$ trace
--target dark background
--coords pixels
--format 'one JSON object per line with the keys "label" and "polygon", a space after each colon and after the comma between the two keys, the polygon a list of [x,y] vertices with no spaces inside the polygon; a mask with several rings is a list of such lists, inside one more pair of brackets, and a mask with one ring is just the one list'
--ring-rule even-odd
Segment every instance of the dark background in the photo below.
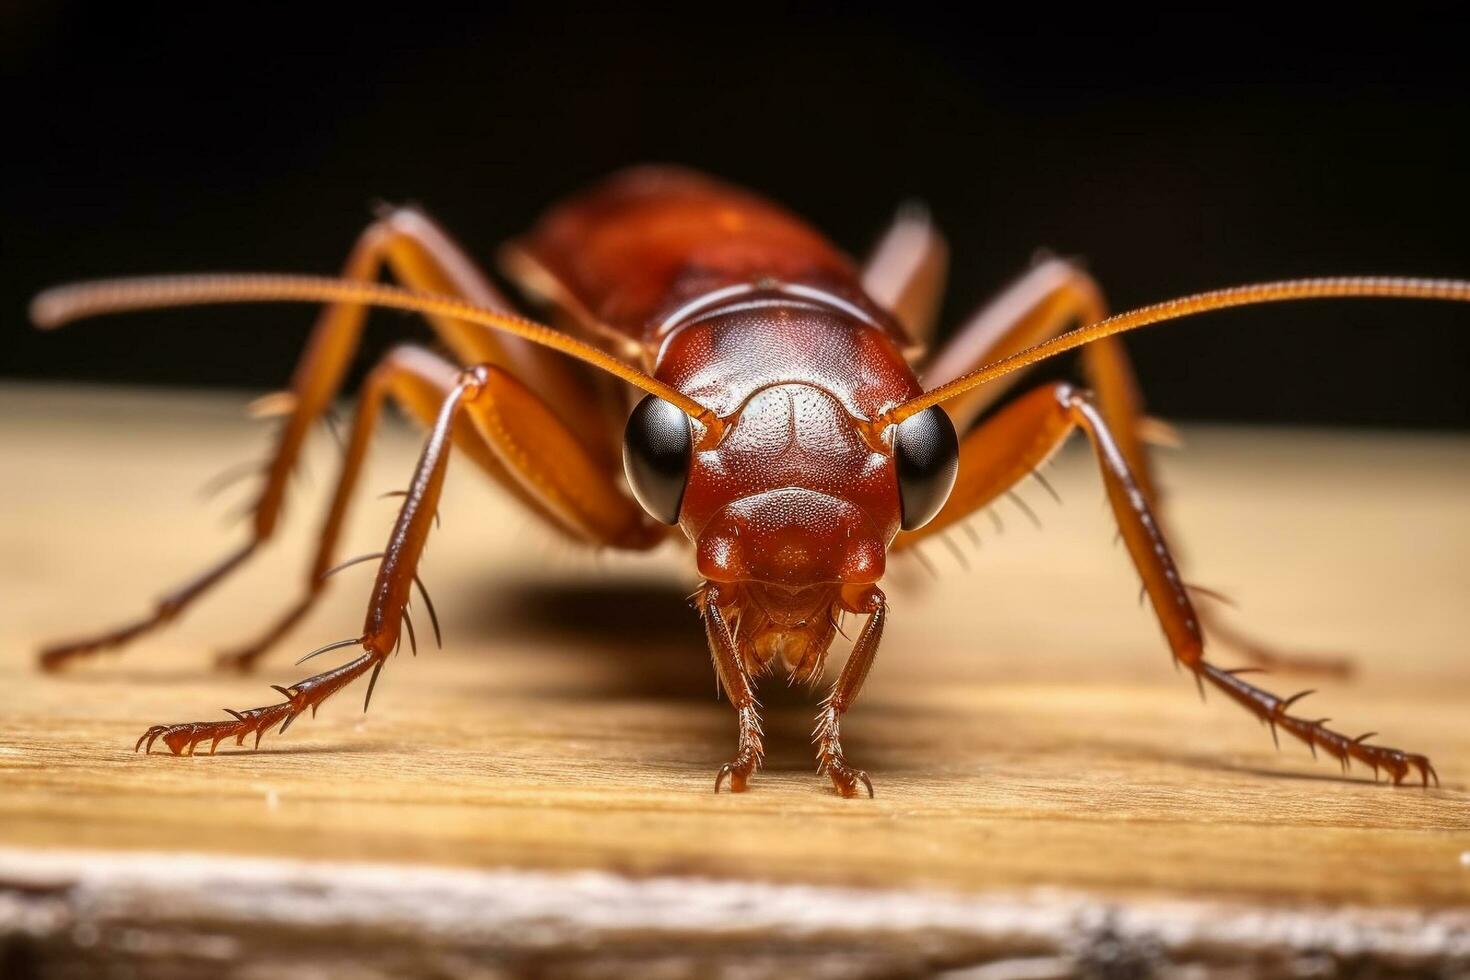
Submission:
{"label": "dark background", "polygon": [[[9,3],[0,18],[8,144],[3,156],[3,374],[14,377],[267,388],[285,380],[312,314],[293,308],[195,310],[114,318],[40,336],[24,325],[24,302],[40,286],[79,276],[218,269],[334,272],[377,200],[424,204],[477,255],[487,256],[558,196],[625,163],[683,161],[761,190],[801,212],[853,253],[865,252],[901,198],[926,199],[952,240],[954,265],[946,322],[952,323],[1024,267],[1038,246],[1086,258],[1119,309],[1202,288],[1266,278],[1343,273],[1470,274],[1470,198],[1466,185],[1470,92],[1463,28],[1451,8],[1382,7],[1376,21],[1352,21],[1346,9],[1294,26],[1282,8],[1223,7],[1144,15],[1109,8],[1078,18],[1040,4],[966,15],[916,4],[576,10],[552,2],[463,10],[411,3],[374,17],[363,6],[327,13],[296,6]],[[1428,303],[1336,302],[1229,312],[1136,335],[1131,343],[1154,410],[1172,418],[1470,428],[1470,308]],[[395,315],[377,315],[370,348],[420,328]]]}

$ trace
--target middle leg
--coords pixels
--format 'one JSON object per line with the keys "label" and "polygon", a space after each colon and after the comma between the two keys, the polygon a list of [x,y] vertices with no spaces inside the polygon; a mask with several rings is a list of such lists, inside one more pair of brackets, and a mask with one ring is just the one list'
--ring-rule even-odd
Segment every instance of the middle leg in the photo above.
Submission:
{"label": "middle leg", "polygon": [[[255,502],[249,538],[235,550],[159,600],[151,612],[123,626],[49,646],[41,654],[41,665],[50,671],[102,650],[119,647],[172,621],[242,565],[274,535],[280,523],[289,480],[310,431],[338,391],[357,346],[366,317],[366,307],[350,304],[332,304],[321,310],[283,401],[288,407],[262,487]],[[384,214],[361,235],[342,271],[344,279],[375,280],[386,266],[405,284],[419,289],[463,297],[491,309],[511,312],[506,301],[451,238],[420,211],[403,207]],[[430,318],[431,327],[463,364],[487,363],[514,373],[534,391],[558,406],[563,422],[577,430],[581,446],[612,468],[617,465],[617,442],[594,393],[582,380],[585,372],[553,352],[490,329],[445,318]],[[247,667],[273,639],[286,632],[302,613],[294,608],[269,629],[264,639],[222,656],[223,664]],[[538,510],[534,500],[526,498],[533,511]]]}
{"label": "middle leg", "polygon": [[418,462],[409,489],[381,560],[362,635],[330,644],[302,659],[347,646],[360,646],[363,652],[350,662],[284,687],[275,687],[285,701],[242,711],[226,710],[231,719],[152,726],[138,739],[137,747],[151,748],[160,739],[176,755],[193,753],[198,744],[209,742],[211,755],[222,741],[233,738],[238,746],[252,733],[256,747],[264,733],[279,724],[282,733],[309,708],[314,716],[321,703],[357,679],[371,672],[365,703],[365,709],[384,663],[400,642],[410,590],[417,579],[417,567],[438,505],[448,463],[450,442],[465,404],[483,392],[484,368],[464,372],[445,399]]}
{"label": "middle leg", "polygon": [[507,472],[572,534],[608,547],[649,547],[665,534],[590,455],[580,450],[577,441],[542,400],[499,367],[487,364],[462,372],[429,351],[409,347],[396,349],[374,372],[366,416],[361,409],[318,553],[317,567],[328,562],[344,507],[360,469],[362,454],[383,397],[391,397],[413,415],[432,421],[431,430],[387,545],[381,554],[363,635],[318,649],[317,653],[359,644],[364,654],[347,664],[280,690],[287,701],[232,714],[231,720],[153,726],[138,742],[150,746],[160,738],[177,755],[208,741],[212,750],[227,738],[257,737],[279,723],[283,732],[307,707],[313,709],[358,677],[372,671],[368,696],[384,661],[400,640],[400,630],[406,626],[411,647],[417,643],[406,612],[410,589],[418,584],[417,565],[435,517],[451,444],[492,473]]}
{"label": "middle leg", "polygon": [[[487,367],[496,398],[486,404],[504,405],[504,409],[490,416],[483,407],[471,410],[471,418],[484,419],[486,433],[477,435],[470,417],[456,423],[456,445],[486,474],[553,529],[574,542],[639,551],[655,544],[664,536],[618,488],[616,477],[587,452],[542,399],[497,367]],[[222,664],[246,670],[298,623],[325,594],[340,535],[385,399],[389,397],[423,424],[431,426],[438,406],[460,369],[423,348],[407,345],[394,349],[368,376],[360,394],[332,501],[319,533],[315,555],[298,598],[258,636],[220,656]],[[574,474],[552,477],[543,472],[554,466],[577,469]],[[526,446],[538,446],[546,452],[528,453]]]}

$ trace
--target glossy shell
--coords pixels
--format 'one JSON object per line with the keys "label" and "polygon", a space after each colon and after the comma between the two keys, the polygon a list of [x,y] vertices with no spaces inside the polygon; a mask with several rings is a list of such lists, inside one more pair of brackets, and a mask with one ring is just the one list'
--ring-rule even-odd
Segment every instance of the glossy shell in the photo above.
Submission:
{"label": "glossy shell", "polygon": [[779,654],[798,671],[816,670],[831,638],[834,609],[843,590],[878,581],[902,517],[891,437],[868,424],[881,413],[921,392],[903,354],[908,339],[891,315],[862,292],[855,264],[818,233],[780,208],[744,191],[681,170],[643,168],[618,175],[554,209],[513,249],[513,261],[590,334],[640,359],[657,377],[711,408],[726,423],[718,441],[697,439],[678,522],[694,546],[699,573],[732,599],[746,657],[757,664]]}

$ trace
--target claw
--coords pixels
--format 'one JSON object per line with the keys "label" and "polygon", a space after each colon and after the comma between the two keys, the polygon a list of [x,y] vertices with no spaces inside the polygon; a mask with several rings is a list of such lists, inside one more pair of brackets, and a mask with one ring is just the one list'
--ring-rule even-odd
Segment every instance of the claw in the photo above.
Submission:
{"label": "claw", "polygon": [[738,761],[725,763],[717,773],[714,790],[718,795],[727,776],[730,780],[730,789],[732,794],[747,791],[749,779],[754,767],[752,763],[742,763]]}
{"label": "claw", "polygon": [[1422,786],[1427,789],[1432,774],[1436,786],[1440,785],[1438,777],[1427,757],[1417,754],[1404,753],[1405,769],[1406,775],[1410,767],[1420,772]]}
{"label": "claw", "polygon": [[151,753],[151,748],[154,740],[166,730],[165,726],[155,725],[145,731],[139,738],[135,744],[135,752],[144,745],[145,738],[147,741],[147,746],[145,750],[145,754]]}
{"label": "claw", "polygon": [[1307,744],[1315,756],[1318,747],[1337,760],[1344,772],[1348,772],[1355,759],[1373,770],[1375,783],[1383,770],[1396,787],[1415,771],[1419,773],[1421,785],[1427,788],[1431,779],[1439,786],[1439,778],[1426,756],[1368,743],[1377,733],[1369,732],[1351,738],[1326,727],[1328,718],[1309,720],[1289,715],[1286,709],[1313,691],[1302,691],[1284,700],[1236,678],[1246,671],[1219,669],[1205,663],[1204,669],[1216,685],[1226,690],[1266,724],[1279,748],[1278,725]]}
{"label": "claw", "polygon": [[852,768],[836,760],[831,760],[827,766],[827,770],[838,793],[845,798],[851,798],[857,796],[856,787],[860,782],[866,789],[870,799],[874,798],[874,791],[871,779],[865,771]]}

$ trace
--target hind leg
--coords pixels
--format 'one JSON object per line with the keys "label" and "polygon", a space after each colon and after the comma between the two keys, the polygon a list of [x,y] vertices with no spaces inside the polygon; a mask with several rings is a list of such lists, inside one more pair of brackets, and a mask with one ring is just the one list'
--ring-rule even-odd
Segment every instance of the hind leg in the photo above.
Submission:
{"label": "hind leg", "polygon": [[[152,612],[129,624],[94,635],[56,644],[42,651],[40,661],[45,669],[57,669],[76,659],[122,645],[169,622],[250,558],[277,530],[289,480],[309,431],[336,395],[357,346],[366,314],[364,307],[344,304],[326,307],[319,316],[284,399],[289,408],[254,509],[250,537],[234,551],[158,601]],[[344,278],[374,280],[386,264],[408,285],[465,298],[493,309],[510,311],[509,305],[451,239],[420,211],[399,208],[384,215],[363,233],[343,269]],[[581,445],[611,461],[617,450],[597,427],[601,421],[591,389],[580,385],[574,368],[551,352],[486,328],[446,319],[433,319],[430,326],[463,363],[490,363],[514,373],[544,397],[554,399],[564,418],[582,426],[577,436]],[[225,661],[239,667],[248,666],[267,645],[300,617],[287,614],[262,639],[226,656]]]}
{"label": "hind leg", "polygon": [[893,313],[901,323],[919,352],[931,342],[943,296],[948,264],[948,246],[922,206],[910,204],[901,208],[865,263],[862,272],[862,287],[873,300]]}
{"label": "hind leg", "polygon": [[[369,374],[360,392],[331,503],[318,533],[318,543],[299,597],[257,636],[219,656],[221,665],[244,671],[301,621],[325,594],[343,526],[385,401],[390,398],[424,425],[432,425],[436,406],[451,387],[459,368],[425,349],[404,345],[391,351]],[[581,537],[547,510],[538,499],[525,491],[483,440],[473,438],[469,423],[461,419],[457,424],[457,445],[490,477],[519,500],[548,527],[577,539]]]}

